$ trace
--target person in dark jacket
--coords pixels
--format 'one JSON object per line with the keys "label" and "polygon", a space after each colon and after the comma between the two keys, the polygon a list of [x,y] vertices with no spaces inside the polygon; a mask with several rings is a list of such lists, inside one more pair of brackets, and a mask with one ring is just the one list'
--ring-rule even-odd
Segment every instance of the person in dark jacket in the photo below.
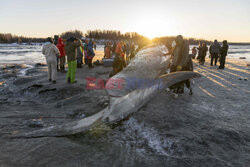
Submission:
{"label": "person in dark jacket", "polygon": [[193,47],[192,50],[192,59],[196,59],[195,58],[197,54],[197,50],[196,47]]}
{"label": "person in dark jacket", "polygon": [[110,73],[109,76],[110,78],[118,73],[123,70],[124,67],[125,69],[126,65],[126,64],[123,60],[119,55],[116,55],[114,59],[114,61],[112,65],[113,69]]}
{"label": "person in dark jacket", "polygon": [[[53,42],[56,46],[58,43],[59,36],[58,35],[54,35],[54,39]],[[59,66],[59,59],[60,59],[58,55],[57,58],[57,71],[60,71]]]}
{"label": "person in dark jacket", "polygon": [[213,44],[210,46],[209,51],[211,55],[211,66],[213,66],[213,62],[216,62],[214,63],[216,67],[217,64],[217,61],[219,57],[220,49],[221,47],[217,40],[215,40]]}
{"label": "person in dark jacket", "polygon": [[220,64],[219,69],[224,69],[225,67],[225,60],[228,53],[228,49],[229,47],[226,40],[225,41],[224,39],[223,44],[220,50],[221,57],[220,58]]}
{"label": "person in dark jacket", "polygon": [[93,45],[92,41],[90,41],[87,48],[87,60],[88,58],[87,62],[88,60],[88,66],[89,68],[93,68],[93,66],[92,61],[95,55],[93,47]]}
{"label": "person in dark jacket", "polygon": [[200,65],[204,65],[205,61],[205,58],[207,54],[208,48],[205,43],[203,43],[201,49],[200,62],[199,60],[200,64]]}
{"label": "person in dark jacket", "polygon": [[[182,39],[184,38],[180,35],[178,35],[175,40],[176,44],[172,54],[172,62],[170,68],[170,73],[174,72],[183,71],[192,71],[193,69],[193,65],[191,56],[189,56],[189,46],[187,42]],[[192,90],[189,79],[188,81],[187,79],[186,81],[178,83],[173,86],[170,87],[173,89],[174,89],[174,93],[184,93],[184,83],[190,91],[190,95],[192,95]]]}
{"label": "person in dark jacket", "polygon": [[134,58],[135,56],[135,44],[132,42],[130,49],[130,60]]}
{"label": "person in dark jacket", "polygon": [[196,59],[200,62],[201,52],[202,45],[200,41],[199,44],[199,45],[197,49],[198,51],[198,55]]}
{"label": "person in dark jacket", "polygon": [[83,49],[81,46],[77,48],[77,68],[82,68],[82,67],[83,61],[82,63],[83,57]]}
{"label": "person in dark jacket", "polygon": [[86,39],[83,47],[84,55],[84,61],[85,65],[88,65],[88,57],[87,59],[88,55],[88,43],[89,43],[87,39]]}
{"label": "person in dark jacket", "polygon": [[82,45],[80,40],[75,39],[77,38],[72,37],[68,39],[66,43],[65,49],[67,57],[68,64],[67,79],[68,83],[76,83],[77,81],[75,79],[75,75],[77,66],[76,55],[77,57],[76,49]]}

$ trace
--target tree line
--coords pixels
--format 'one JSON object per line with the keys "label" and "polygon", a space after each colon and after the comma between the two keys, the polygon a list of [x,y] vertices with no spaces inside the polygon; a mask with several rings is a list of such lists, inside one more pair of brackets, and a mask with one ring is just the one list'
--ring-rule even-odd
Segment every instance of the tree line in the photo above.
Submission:
{"label": "tree line", "polygon": [[[102,39],[107,40],[121,40],[134,42],[138,44],[139,43],[144,43],[146,44],[151,42],[160,44],[164,44],[169,45],[174,41],[175,37],[176,36],[168,36],[155,38],[151,41],[147,38],[135,32],[131,32],[121,33],[120,31],[114,30],[89,30],[84,34],[82,31],[78,30],[70,30],[72,31],[67,31],[63,33],[59,34],[54,34],[66,39],[67,39],[73,36],[74,37],[80,39],[84,37],[93,39],[98,40]],[[13,35],[10,33],[0,33],[0,43],[33,43],[38,42],[36,43],[45,42],[47,38],[34,38],[21,36]],[[206,40],[202,39],[190,38],[185,38],[185,40],[187,40],[190,45],[197,45],[200,43],[205,43],[209,45],[213,42],[211,41]],[[239,43],[231,43],[234,44],[241,44]],[[243,43],[246,44],[250,44],[248,43]]]}
{"label": "tree line", "polygon": [[[174,40],[175,40],[175,36],[167,36],[163,37],[158,37],[153,39],[153,42],[156,43],[160,44],[171,45]],[[203,44],[201,43],[207,43],[205,44],[209,45],[213,42],[211,41],[210,41],[202,39],[189,38],[185,38],[183,39],[187,41],[189,45],[198,45],[199,43]]]}
{"label": "tree line", "polygon": [[34,38],[21,36],[13,35],[10,33],[0,33],[0,43],[28,43],[45,42],[46,40],[46,38]]}

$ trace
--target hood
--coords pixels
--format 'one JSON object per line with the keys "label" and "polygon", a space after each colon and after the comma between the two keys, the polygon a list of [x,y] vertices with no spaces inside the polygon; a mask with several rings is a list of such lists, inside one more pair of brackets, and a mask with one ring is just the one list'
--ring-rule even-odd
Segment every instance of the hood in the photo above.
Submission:
{"label": "hood", "polygon": [[217,45],[218,43],[217,39],[216,41],[215,39],[214,44]]}
{"label": "hood", "polygon": [[181,45],[183,42],[184,41],[182,36],[180,35],[178,35],[175,40],[175,41],[177,45]]}
{"label": "hood", "polygon": [[63,39],[61,38],[58,39],[58,44],[63,44],[62,41],[63,43]]}

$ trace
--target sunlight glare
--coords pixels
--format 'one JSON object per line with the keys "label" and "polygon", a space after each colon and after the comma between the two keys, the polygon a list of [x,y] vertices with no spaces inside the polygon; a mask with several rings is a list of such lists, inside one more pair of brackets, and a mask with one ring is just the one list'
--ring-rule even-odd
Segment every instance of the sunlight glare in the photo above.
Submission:
{"label": "sunlight glare", "polygon": [[153,14],[146,14],[148,15],[141,16],[135,24],[134,23],[133,30],[135,31],[142,35],[143,35],[151,39],[155,38],[156,37],[164,36],[168,35],[173,34],[173,29],[174,25],[173,25],[171,20],[167,18],[165,18],[161,15]]}

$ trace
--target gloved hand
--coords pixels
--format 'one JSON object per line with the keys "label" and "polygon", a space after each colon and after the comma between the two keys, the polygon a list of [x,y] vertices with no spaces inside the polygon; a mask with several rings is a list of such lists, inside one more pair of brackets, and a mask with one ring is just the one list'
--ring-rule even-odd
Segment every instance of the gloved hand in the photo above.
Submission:
{"label": "gloved hand", "polygon": [[183,70],[182,69],[182,66],[177,66],[176,70],[179,71]]}

